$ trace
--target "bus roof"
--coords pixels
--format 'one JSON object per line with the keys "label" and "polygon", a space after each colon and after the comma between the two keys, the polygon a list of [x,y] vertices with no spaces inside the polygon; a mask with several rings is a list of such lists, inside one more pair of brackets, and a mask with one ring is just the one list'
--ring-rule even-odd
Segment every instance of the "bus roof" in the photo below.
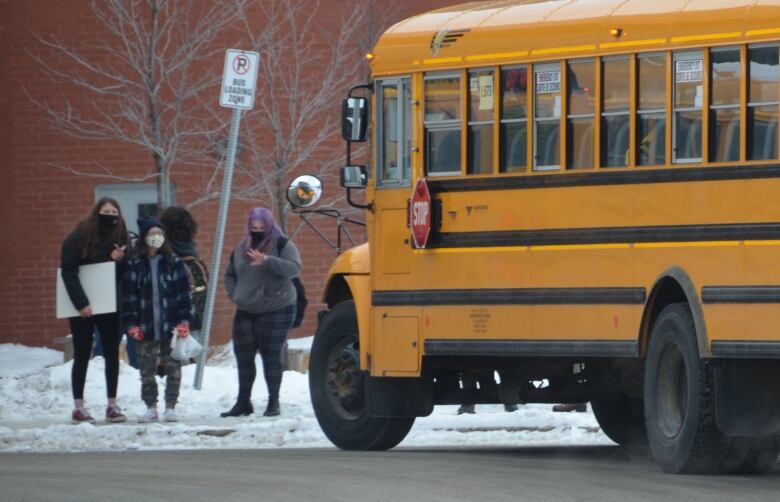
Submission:
{"label": "bus roof", "polygon": [[372,66],[375,75],[403,72],[504,64],[519,61],[541,61],[590,55],[741,43],[780,38],[780,0],[492,0],[458,5],[433,11],[404,20],[387,30],[376,44]]}

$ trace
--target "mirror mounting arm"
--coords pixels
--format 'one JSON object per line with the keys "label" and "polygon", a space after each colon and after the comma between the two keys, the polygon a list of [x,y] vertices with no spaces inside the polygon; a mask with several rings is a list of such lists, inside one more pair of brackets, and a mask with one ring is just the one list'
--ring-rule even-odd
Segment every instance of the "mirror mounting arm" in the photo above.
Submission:
{"label": "mirror mounting arm", "polygon": [[[349,223],[355,224],[359,226],[366,226],[365,222],[353,219],[342,215],[340,210],[333,208],[322,208],[320,209],[294,209],[293,212],[299,216],[304,222],[308,226],[326,243],[339,255],[342,251],[342,230],[345,234],[353,247],[357,244],[349,230],[344,224]],[[308,214],[317,214],[335,218],[337,223],[337,240],[335,244],[329,239],[312,224],[307,217]]]}
{"label": "mirror mounting arm", "polygon": [[364,204],[360,204],[355,202],[351,199],[351,188],[346,188],[347,202],[353,207],[360,209],[366,209],[373,212],[374,207],[373,203]]}

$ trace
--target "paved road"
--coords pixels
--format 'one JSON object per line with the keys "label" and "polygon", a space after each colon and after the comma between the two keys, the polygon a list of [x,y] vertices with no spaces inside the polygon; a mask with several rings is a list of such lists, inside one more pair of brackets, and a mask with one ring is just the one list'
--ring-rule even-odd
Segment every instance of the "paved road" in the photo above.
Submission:
{"label": "paved road", "polygon": [[780,462],[769,475],[734,477],[673,476],[661,473],[647,457],[629,454],[617,447],[563,447],[551,448],[394,450],[389,452],[343,452],[329,449],[307,450],[239,450],[92,453],[0,454],[0,501],[143,500],[232,502],[242,500],[283,501],[504,501],[662,501],[780,501]]}

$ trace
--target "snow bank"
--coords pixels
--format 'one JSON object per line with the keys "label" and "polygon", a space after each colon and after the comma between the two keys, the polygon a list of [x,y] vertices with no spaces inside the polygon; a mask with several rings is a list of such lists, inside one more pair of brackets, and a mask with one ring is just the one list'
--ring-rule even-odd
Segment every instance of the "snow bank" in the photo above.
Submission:
{"label": "snow bank", "polygon": [[[221,419],[219,413],[232,407],[237,390],[235,360],[230,349],[226,347],[215,362],[205,368],[202,391],[192,388],[195,365],[184,366],[180,400],[177,409],[181,422],[139,425],[136,420],[145,409],[140,397],[140,382],[137,370],[124,363],[120,366],[118,400],[130,420],[123,424],[103,424],[105,402],[104,359],[97,357],[90,362],[84,398],[99,424],[69,425],[72,403],[70,387],[71,362],[61,364],[62,354],[56,351],[0,343],[0,451],[83,451],[307,447],[333,447],[320,430],[310,405],[307,375],[285,371],[281,392],[282,416],[268,419],[261,415],[267,398],[260,359],[257,357],[258,375],[253,396],[256,414],[249,417]],[[592,413],[552,413],[549,405],[527,405],[512,413],[506,413],[501,405],[478,405],[476,415],[456,415],[457,406],[438,406],[430,417],[419,418],[401,447],[465,447],[582,444],[593,445],[612,444],[599,430]],[[306,348],[312,343],[310,339],[290,340],[291,348]],[[159,381],[161,395],[164,387],[164,379]]]}

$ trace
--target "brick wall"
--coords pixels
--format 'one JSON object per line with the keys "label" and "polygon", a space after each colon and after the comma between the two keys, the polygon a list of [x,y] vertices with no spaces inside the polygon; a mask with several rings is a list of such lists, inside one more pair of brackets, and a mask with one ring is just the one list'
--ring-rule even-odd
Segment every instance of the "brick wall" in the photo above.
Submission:
{"label": "brick wall", "polygon": [[[43,0],[20,2],[0,0],[0,108],[0,211],[4,236],[0,241],[0,251],[5,258],[0,265],[0,343],[52,346],[53,339],[67,334],[67,322],[55,320],[55,276],[62,240],[88,212],[94,202],[95,186],[108,181],[76,176],[53,166],[54,164],[85,165],[96,162],[129,176],[148,171],[151,160],[146,152],[105,141],[78,140],[63,135],[47,125],[45,114],[29,102],[28,95],[55,100],[63,93],[78,106],[88,106],[89,98],[78,90],[53,83],[32,59],[29,51],[40,52],[40,45],[33,33],[56,37],[83,50],[100,43],[104,36],[91,14],[88,2],[50,2]],[[305,323],[292,336],[313,335],[325,275],[335,255],[309,228],[303,228],[294,239],[302,252],[304,267],[302,276],[307,289],[310,305]],[[242,237],[246,213],[254,205],[263,205],[263,200],[231,202],[220,276],[224,271],[229,251]],[[217,209],[215,202],[198,206],[192,211],[202,226],[198,241],[203,260],[210,264]],[[212,336],[213,343],[229,342],[233,310],[220,284]],[[394,14],[401,16],[453,3],[441,0],[414,1],[402,0],[407,9],[394,9]],[[317,225],[335,240],[335,222],[322,218]],[[298,216],[289,216],[289,228],[294,229],[299,223]],[[341,189],[335,185],[328,185],[325,190],[332,194]],[[179,186],[186,187],[189,179],[173,180]],[[353,228],[355,235],[363,239],[363,232]],[[342,143],[335,143],[332,148],[343,150]],[[387,24],[398,19],[386,19]],[[180,197],[176,202],[187,203]]]}

